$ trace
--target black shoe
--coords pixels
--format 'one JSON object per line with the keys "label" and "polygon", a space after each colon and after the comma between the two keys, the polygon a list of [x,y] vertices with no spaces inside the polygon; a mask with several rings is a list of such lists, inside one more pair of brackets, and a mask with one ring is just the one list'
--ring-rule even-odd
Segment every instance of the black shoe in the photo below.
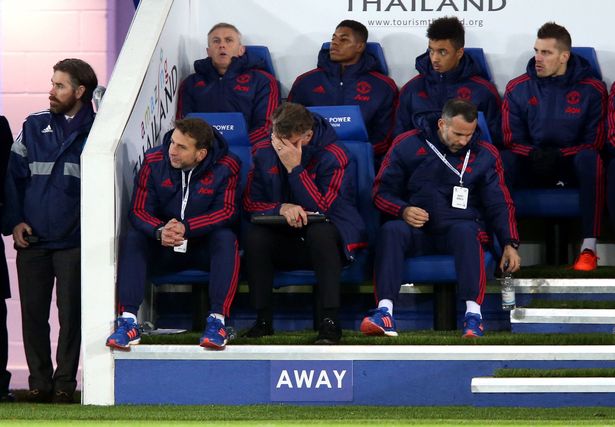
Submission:
{"label": "black shoe", "polygon": [[57,390],[54,394],[52,398],[52,402],[55,403],[66,404],[70,404],[75,403],[73,393],[71,393],[61,390]]}
{"label": "black shoe", "polygon": [[337,344],[340,342],[342,334],[342,330],[336,322],[329,318],[325,318],[321,322],[317,338],[316,339],[315,344],[320,345],[328,345]]}
{"label": "black shoe", "polygon": [[7,392],[0,394],[0,403],[10,403],[15,402],[15,396],[11,393],[7,391]]}
{"label": "black shoe", "polygon": [[271,323],[267,321],[261,320],[257,320],[251,328],[242,335],[243,337],[252,338],[259,338],[265,336],[269,336],[274,335],[274,331]]}
{"label": "black shoe", "polygon": [[31,403],[50,403],[52,396],[50,392],[41,391],[40,389],[33,389],[28,392],[26,396],[26,400]]}

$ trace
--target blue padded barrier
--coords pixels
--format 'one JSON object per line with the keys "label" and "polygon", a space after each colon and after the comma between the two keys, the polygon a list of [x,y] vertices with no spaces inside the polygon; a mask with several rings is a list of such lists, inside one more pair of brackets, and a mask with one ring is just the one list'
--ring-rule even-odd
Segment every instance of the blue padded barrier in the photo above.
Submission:
{"label": "blue padded barrier", "polygon": [[466,55],[467,54],[480,66],[482,73],[482,77],[493,83],[493,76],[491,72],[490,68],[486,60],[485,54],[482,48],[475,48],[467,47],[463,49]]}
{"label": "blue padded barrier", "polygon": [[[384,54],[382,47],[379,42],[366,42],[366,51],[376,58],[378,65],[376,71],[382,74],[387,75],[389,74],[388,66]],[[330,42],[326,42],[322,44],[322,49],[330,49]]]}
{"label": "blue padded barrier", "polygon": [[[457,281],[457,277],[453,255],[424,255],[426,256],[411,257],[406,259],[404,265],[404,281],[410,283],[427,283],[431,284],[454,283]],[[488,280],[492,279],[496,266],[493,254],[489,251],[485,251],[484,261]]]}
{"label": "blue padded barrier", "polygon": [[367,142],[369,141],[367,132],[359,105],[342,105],[340,106],[315,106],[307,107],[307,109],[327,119],[336,132],[339,140],[344,141],[360,141]]}
{"label": "blue padded barrier", "polygon": [[580,56],[587,60],[590,64],[592,69],[592,73],[595,78],[602,80],[602,73],[597,58],[596,50],[592,47],[572,47],[572,53]]}
{"label": "blue padded barrier", "polygon": [[200,113],[194,112],[188,114],[187,117],[192,118],[200,118],[208,123],[222,134],[229,145],[241,145],[250,146],[250,144],[246,121],[242,113],[236,112],[214,113]]}
{"label": "blue padded barrier", "polygon": [[264,70],[275,77],[277,77],[273,66],[273,62],[271,57],[270,52],[267,46],[255,45],[246,45],[245,48],[246,53],[252,58],[262,59],[264,66]]}

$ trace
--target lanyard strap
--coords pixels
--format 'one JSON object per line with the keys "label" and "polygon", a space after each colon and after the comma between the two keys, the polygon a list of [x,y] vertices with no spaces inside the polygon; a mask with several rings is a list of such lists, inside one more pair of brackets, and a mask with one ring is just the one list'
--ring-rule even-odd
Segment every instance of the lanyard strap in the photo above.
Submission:
{"label": "lanyard strap", "polygon": [[462,168],[461,172],[460,172],[452,166],[443,154],[439,151],[436,148],[429,140],[425,140],[428,145],[446,166],[456,174],[460,179],[460,186],[463,186],[463,175],[465,172],[469,161],[470,153],[470,149],[467,151]]}
{"label": "lanyard strap", "polygon": [[181,172],[182,178],[182,199],[181,206],[180,217],[183,222],[184,218],[184,215],[188,200],[189,194],[189,185],[191,178],[192,173],[194,169],[192,169],[188,174],[187,182],[184,171]]}

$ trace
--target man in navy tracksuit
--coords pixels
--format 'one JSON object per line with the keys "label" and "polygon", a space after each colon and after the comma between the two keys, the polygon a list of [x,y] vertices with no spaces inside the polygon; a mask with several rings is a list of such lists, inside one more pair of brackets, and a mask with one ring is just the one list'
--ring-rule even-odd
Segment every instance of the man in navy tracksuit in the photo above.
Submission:
{"label": "man in navy tracksuit", "polygon": [[130,225],[121,247],[118,268],[118,285],[121,316],[117,320],[116,331],[107,339],[107,346],[126,350],[130,344],[137,344],[141,339],[136,320],[137,311],[143,299],[145,282],[148,271],[165,272],[196,268],[210,272],[209,290],[211,310],[199,345],[214,349],[224,349],[227,342],[227,333],[224,325],[237,289],[239,266],[238,242],[232,227],[238,216],[238,188],[240,160],[230,152],[224,138],[201,119],[190,118],[176,121],[175,128],[165,135],[163,144],[146,151],[144,163],[136,177],[129,215]]}
{"label": "man in navy tracksuit", "polygon": [[500,142],[501,128],[501,99],[494,85],[488,81],[479,65],[468,55],[464,54],[465,32],[462,23],[455,17],[443,17],[433,21],[428,28],[427,35],[429,40],[428,51],[416,58],[416,69],[420,73],[402,87],[396,116],[395,136],[418,127],[416,124],[421,116],[427,116],[430,122],[435,124],[446,101],[450,99],[459,98],[472,102],[485,116],[492,139],[496,143]]}
{"label": "man in navy tracksuit", "polygon": [[[251,225],[247,231],[245,241],[246,270],[252,306],[257,310],[257,321],[245,336],[258,337],[273,334],[271,299],[274,270],[314,269],[317,279],[319,318],[318,344],[336,344],[341,338],[338,315],[340,303],[340,278],[342,266],[352,260],[354,250],[366,246],[365,226],[355,206],[356,186],[356,166],[343,146],[337,142],[336,134],[325,118],[311,113],[300,104],[286,103],[277,109],[272,117],[273,129],[271,140],[260,143],[254,147],[253,166],[249,175],[243,203],[245,211],[253,216],[259,214],[280,215],[285,222],[277,226]],[[329,221],[317,223],[309,221],[307,213],[323,213]]]}
{"label": "man in navy tracksuit", "polygon": [[195,73],[191,74],[182,82],[179,92],[177,118],[182,118],[192,112],[241,112],[246,119],[251,145],[268,137],[270,130],[270,116],[279,103],[279,90],[277,81],[273,76],[265,71],[262,61],[249,56],[241,42],[241,34],[234,25],[224,23],[214,25],[208,34],[207,58],[195,61],[194,65]]}
{"label": "man in navy tracksuit", "polygon": [[502,111],[503,142],[506,150],[502,152],[508,186],[525,187],[531,186],[548,187],[565,186],[571,184],[579,186],[583,237],[581,252],[574,265],[575,270],[593,270],[597,267],[596,240],[599,235],[604,198],[603,165],[599,153],[604,143],[607,94],[604,83],[592,76],[590,64],[583,58],[571,52],[571,36],[565,28],[554,23],[546,23],[538,31],[534,49],[536,54],[528,63],[526,73],[510,81],[507,86]]}
{"label": "man in navy tracksuit", "polygon": [[[8,348],[7,311],[6,299],[11,298],[11,291],[7,264],[6,260],[3,240],[0,237],[0,403],[12,402],[15,398],[9,389],[11,374],[7,369],[8,359]],[[4,116],[0,116],[0,211],[5,210],[4,186],[6,174],[13,138],[8,121]]]}
{"label": "man in navy tracksuit", "polygon": [[344,20],[337,27],[332,37],[330,49],[321,49],[318,58],[318,67],[298,77],[295,81],[288,96],[288,101],[299,103],[306,106],[359,105],[367,129],[370,142],[374,145],[374,152],[377,159],[383,157],[390,146],[394,122],[394,114],[397,103],[398,90],[394,81],[385,75],[377,71],[378,67],[377,59],[365,50],[368,34],[367,28],[361,23],[351,20]]}
{"label": "man in navy tracksuit", "polygon": [[426,119],[421,128],[406,132],[396,138],[384,161],[374,184],[373,193],[374,203],[382,213],[392,218],[381,227],[376,249],[374,283],[379,306],[362,321],[361,330],[366,335],[397,336],[393,315],[393,303],[397,299],[402,281],[402,271],[405,257],[437,253],[454,254],[458,283],[458,297],[466,302],[467,310],[464,320],[463,337],[483,336],[483,325],[480,309],[485,294],[486,276],[483,254],[489,239],[489,232],[493,232],[504,246],[500,267],[503,271],[514,272],[520,268],[520,260],[517,250],[519,244],[512,200],[505,184],[501,160],[495,147],[482,139],[477,130],[477,108],[467,101],[456,99],[446,102],[435,130]]}
{"label": "man in navy tracksuit", "polygon": [[[30,373],[28,399],[37,402],[53,401],[66,403],[73,402],[79,358],[81,337],[80,238],[80,157],[95,116],[91,102],[93,92],[97,85],[97,78],[91,66],[79,59],[65,59],[55,64],[49,94],[50,109],[29,115],[12,147],[5,187],[6,206],[3,228],[4,235],[12,234],[17,252],[17,270],[19,283],[24,347]],[[56,357],[57,367],[53,369],[48,323],[54,282],[56,286],[56,299],[60,327]]]}
{"label": "man in navy tracksuit", "polygon": [[615,82],[611,86],[608,101],[608,121],[607,119],[608,129],[607,142],[605,147],[606,155],[608,159],[607,180],[607,206],[613,227],[615,227],[615,147]]}

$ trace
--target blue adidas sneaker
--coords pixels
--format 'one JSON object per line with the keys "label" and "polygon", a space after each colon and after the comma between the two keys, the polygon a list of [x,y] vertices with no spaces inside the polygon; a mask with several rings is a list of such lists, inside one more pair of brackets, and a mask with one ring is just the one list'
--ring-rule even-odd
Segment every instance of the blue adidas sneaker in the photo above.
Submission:
{"label": "blue adidas sneaker", "polygon": [[199,346],[217,350],[223,350],[225,347],[228,340],[228,334],[226,328],[220,320],[211,315],[207,318],[205,330],[200,340]]}
{"label": "blue adidas sneaker", "polygon": [[395,322],[393,318],[389,313],[387,307],[381,307],[376,309],[369,311],[367,315],[363,320],[360,326],[360,331],[365,335],[382,335],[396,337],[398,334],[395,329]]}
{"label": "blue adidas sneaker", "polygon": [[134,319],[119,317],[116,321],[116,327],[115,332],[106,340],[106,345],[113,348],[125,350],[129,348],[129,345],[139,344],[141,335],[140,328]]}
{"label": "blue adidas sneaker", "polygon": [[475,313],[466,313],[463,324],[463,338],[482,337],[484,334],[484,328],[481,316]]}

